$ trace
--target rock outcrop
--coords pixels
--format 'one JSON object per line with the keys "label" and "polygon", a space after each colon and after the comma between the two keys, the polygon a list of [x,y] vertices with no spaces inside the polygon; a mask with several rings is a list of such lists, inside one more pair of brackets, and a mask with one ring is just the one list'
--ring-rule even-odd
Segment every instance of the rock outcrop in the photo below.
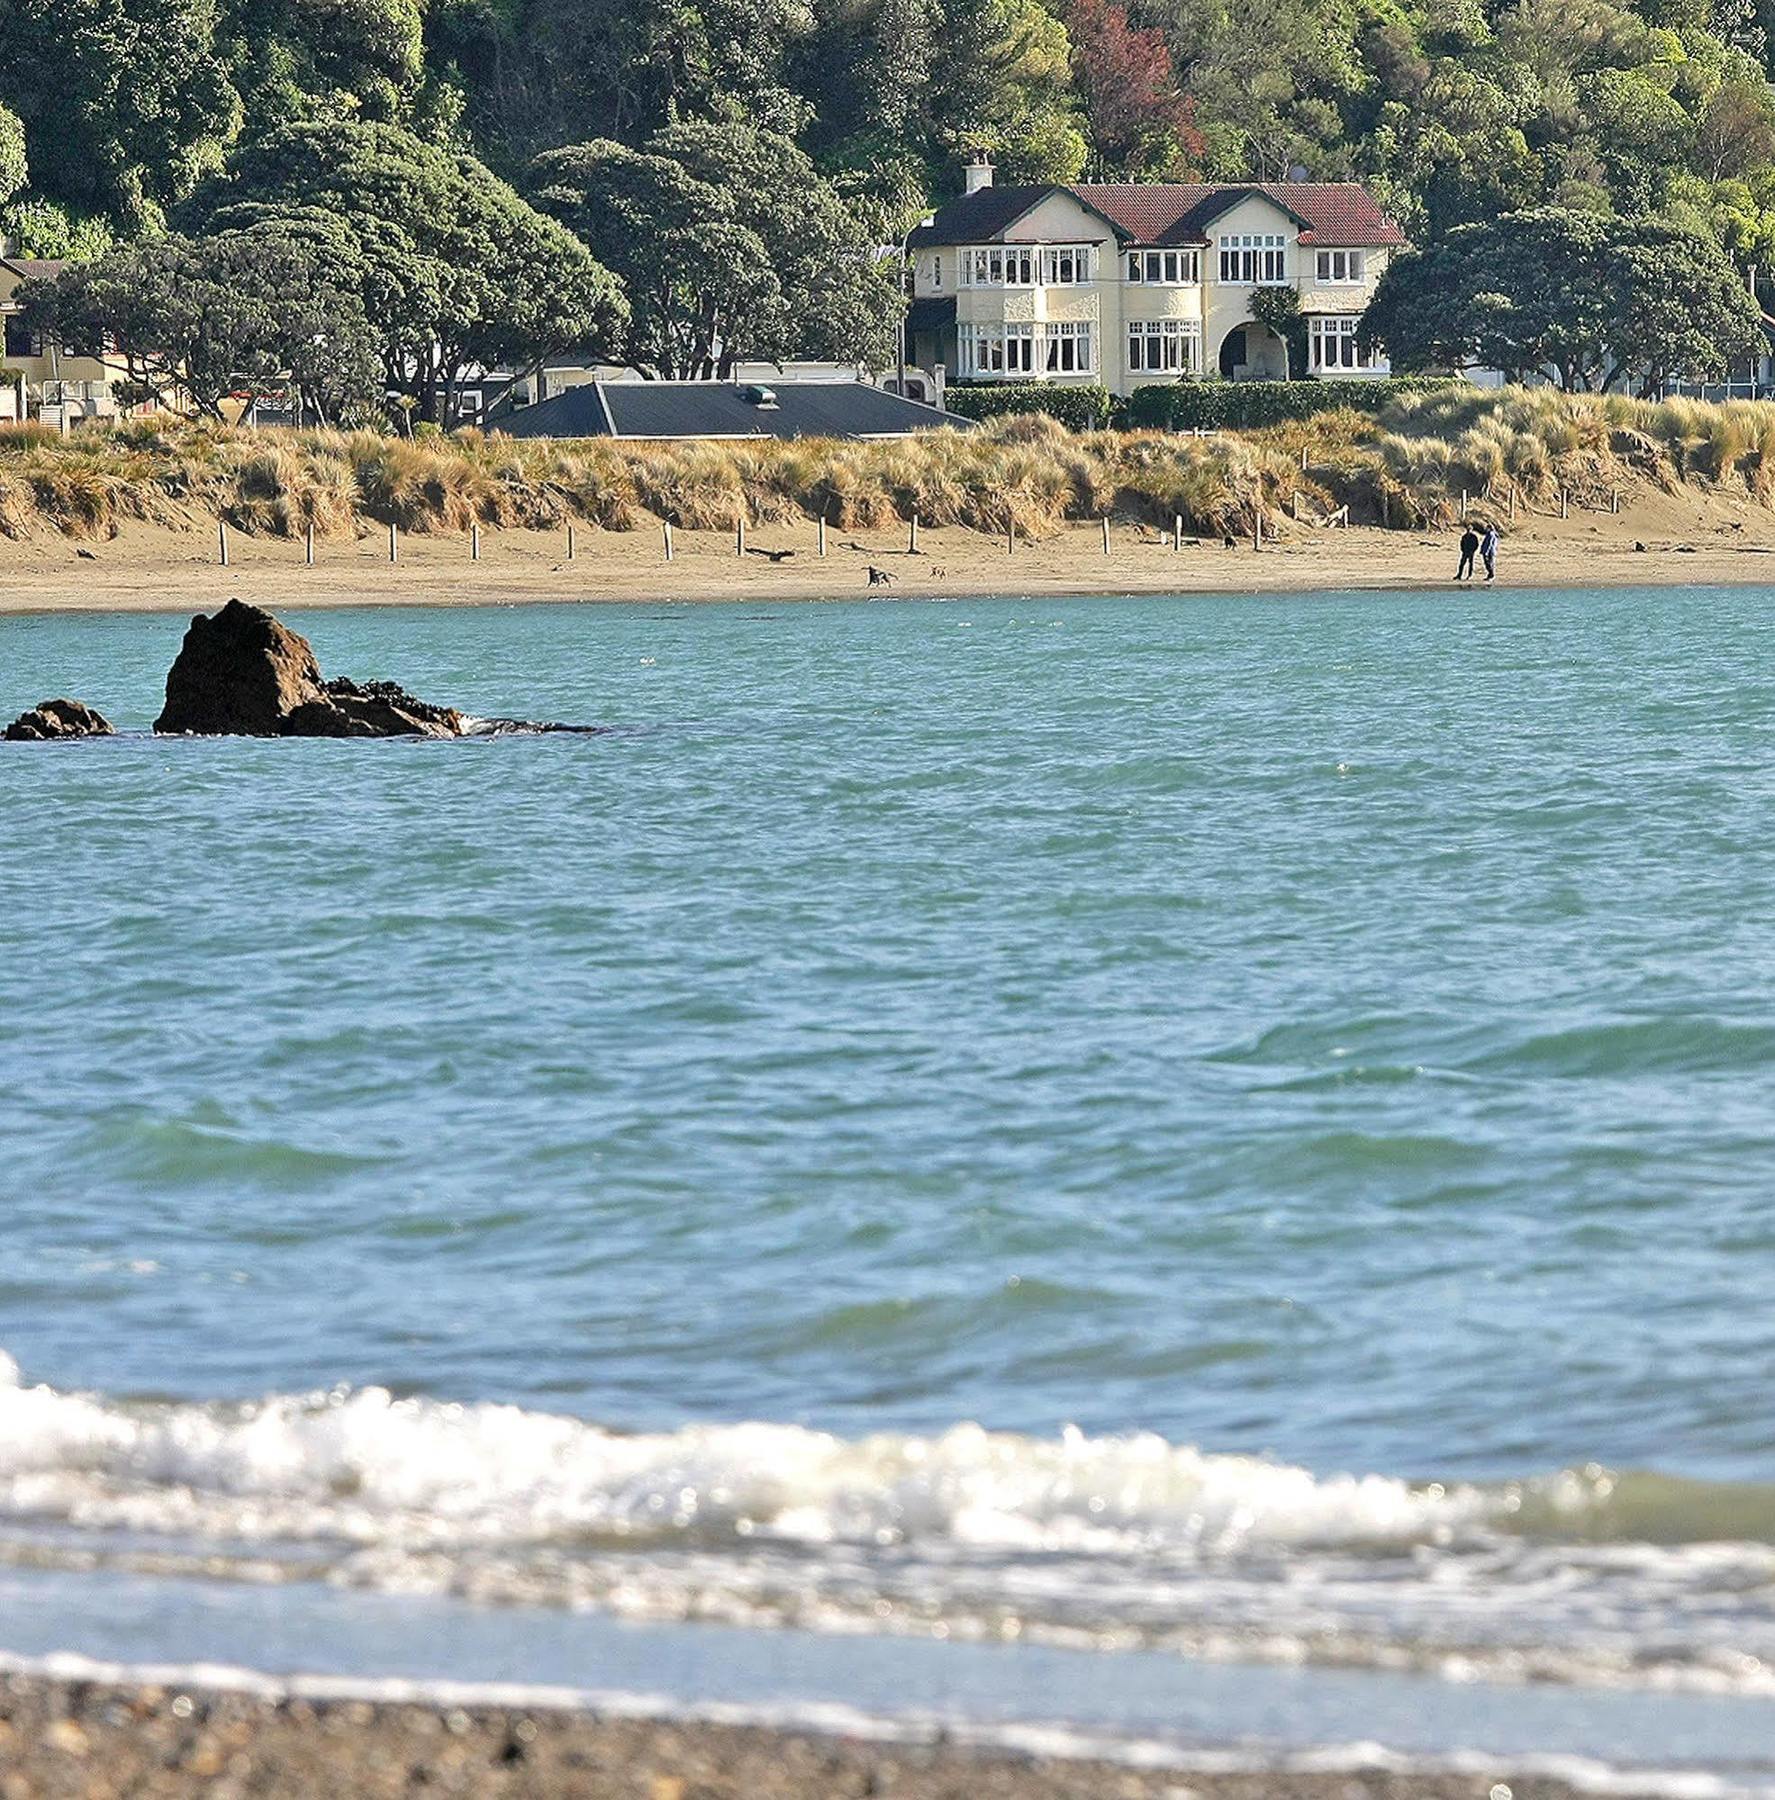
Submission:
{"label": "rock outcrop", "polygon": [[114,734],[114,729],[107,719],[95,709],[82,702],[66,698],[50,698],[40,702],[6,727],[0,737],[12,741],[44,741]]}
{"label": "rock outcrop", "polygon": [[389,682],[324,681],[310,643],[263,610],[232,598],[215,616],[195,616],[167,678],[165,705],[153,728],[161,734],[334,737],[459,736],[472,727],[458,710],[425,703]]}

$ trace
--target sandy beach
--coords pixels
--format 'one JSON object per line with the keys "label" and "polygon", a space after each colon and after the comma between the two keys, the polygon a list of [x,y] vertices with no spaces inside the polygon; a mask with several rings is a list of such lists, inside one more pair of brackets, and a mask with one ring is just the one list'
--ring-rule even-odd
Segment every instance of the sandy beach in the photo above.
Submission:
{"label": "sandy beach", "polygon": [[530,1707],[407,1704],[222,1691],[187,1684],[145,1686],[15,1675],[0,1683],[0,1800],[107,1800],[112,1797],[351,1795],[363,1800],[406,1794],[588,1800],[834,1800],[842,1796],[892,1795],[901,1800],[1505,1800],[1565,1800],[1576,1792],[1562,1782],[1501,1771],[1423,1775],[1379,1771],[1206,1773],[1184,1769],[1137,1770],[1112,1764],[726,1725],[595,1718],[577,1712]]}
{"label": "sandy beach", "polygon": [[[0,542],[0,612],[91,610],[189,611],[210,609],[233,595],[270,607],[382,604],[514,604],[548,602],[765,602],[826,599],[1221,592],[1265,594],[1328,590],[1453,590],[1455,534],[1291,526],[1263,548],[1187,537],[1178,552],[1157,532],[1130,524],[1114,526],[1108,555],[1097,525],[1076,526],[1042,542],[1014,545],[960,528],[923,531],[913,553],[904,529],[831,532],[822,558],[810,520],[804,525],[750,531],[744,555],[726,533],[677,531],[669,563],[658,528],[613,533],[580,525],[571,561],[564,532],[485,531],[478,562],[465,537],[405,534],[391,565],[386,531],[317,543],[315,567],[306,567],[301,542],[230,533],[230,566],[221,566],[214,530],[130,526],[111,540],[80,541],[54,536]],[[1574,510],[1570,518],[1526,516],[1505,528],[1499,578],[1510,587],[1766,582],[1775,568],[1775,515],[1743,498],[1688,488],[1675,497],[1642,485],[1618,514]],[[888,585],[869,586],[871,565],[891,577]]]}

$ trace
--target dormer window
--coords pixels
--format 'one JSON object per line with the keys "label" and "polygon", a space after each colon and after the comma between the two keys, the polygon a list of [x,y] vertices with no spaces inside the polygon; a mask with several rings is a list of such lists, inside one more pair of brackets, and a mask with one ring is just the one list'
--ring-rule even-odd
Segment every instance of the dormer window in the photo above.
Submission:
{"label": "dormer window", "polygon": [[1279,234],[1222,235],[1219,240],[1219,281],[1226,285],[1280,285],[1286,282],[1286,239]]}
{"label": "dormer window", "polygon": [[1130,253],[1127,260],[1129,282],[1153,285],[1198,285],[1200,278],[1200,253],[1195,250],[1138,250]]}

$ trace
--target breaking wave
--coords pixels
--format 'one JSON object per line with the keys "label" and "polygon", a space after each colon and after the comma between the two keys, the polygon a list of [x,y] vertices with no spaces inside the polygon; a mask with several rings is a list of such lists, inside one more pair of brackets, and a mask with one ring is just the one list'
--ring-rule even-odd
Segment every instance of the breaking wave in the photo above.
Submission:
{"label": "breaking wave", "polygon": [[1775,1495],[1586,1469],[1503,1486],[1420,1484],[1380,1475],[1334,1476],[1171,1444],[1153,1435],[1032,1439],[961,1425],[939,1435],[845,1438],[777,1423],[703,1424],[657,1434],[621,1434],[578,1419],[495,1404],[459,1405],[346,1389],[239,1404],[129,1402],[24,1385],[0,1363],[0,1561],[277,1581],[311,1580],[479,1600],[596,1608],[626,1616],[1167,1650],[1197,1656],[1424,1669],[1454,1678],[1539,1679],[1775,1693]]}

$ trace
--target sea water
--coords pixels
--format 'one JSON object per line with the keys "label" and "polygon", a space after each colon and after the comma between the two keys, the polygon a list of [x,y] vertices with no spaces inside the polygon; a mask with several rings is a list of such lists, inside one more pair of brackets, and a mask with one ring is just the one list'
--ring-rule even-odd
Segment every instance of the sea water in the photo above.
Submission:
{"label": "sea water", "polygon": [[[145,734],[185,622],[175,615],[0,618],[0,716],[64,691],[102,707],[124,735],[0,754],[0,1566],[0,1651],[259,1657],[325,1673],[505,1674],[631,1688],[670,1665],[685,1703],[749,1668],[777,1702],[848,1704],[911,1690],[891,1657],[947,1645],[950,1710],[1152,1738],[1188,1711],[1165,1684],[1243,1673],[1245,1751],[1374,1739],[1405,1751],[1607,1751],[1634,1718],[1632,1761],[1775,1771],[1775,602],[1759,589],[290,612],[330,673],[389,678],[472,711],[606,724],[607,735],[434,743],[159,741]],[[520,1620],[527,1656],[443,1656]],[[1072,1658],[1062,1703],[1034,1658]]]}

